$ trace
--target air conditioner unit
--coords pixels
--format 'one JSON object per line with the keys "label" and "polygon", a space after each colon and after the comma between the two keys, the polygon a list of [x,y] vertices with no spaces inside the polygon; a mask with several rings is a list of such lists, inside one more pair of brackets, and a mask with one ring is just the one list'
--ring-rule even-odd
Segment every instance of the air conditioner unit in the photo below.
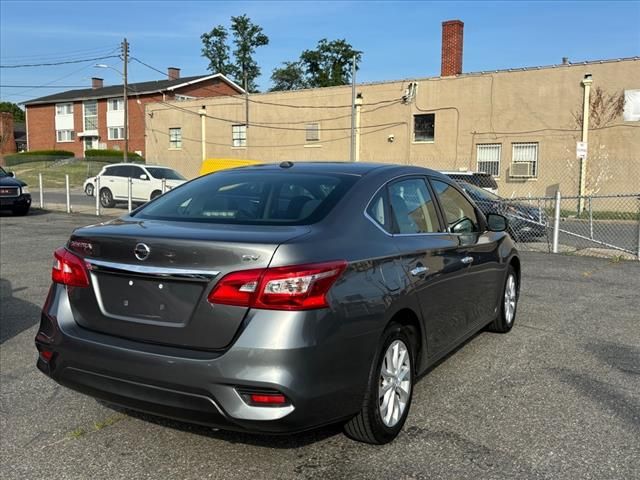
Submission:
{"label": "air conditioner unit", "polygon": [[529,162],[519,162],[517,163],[512,163],[510,170],[510,177],[534,177],[533,170],[533,163]]}

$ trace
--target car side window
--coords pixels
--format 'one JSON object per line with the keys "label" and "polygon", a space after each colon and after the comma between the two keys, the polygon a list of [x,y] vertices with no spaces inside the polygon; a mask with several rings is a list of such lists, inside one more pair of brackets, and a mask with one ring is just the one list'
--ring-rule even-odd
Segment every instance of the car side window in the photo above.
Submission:
{"label": "car side window", "polygon": [[388,233],[391,233],[392,227],[391,219],[390,219],[386,196],[386,190],[383,188],[373,197],[368,206],[366,211],[368,216],[377,224]]}
{"label": "car side window", "polygon": [[435,207],[430,192],[424,179],[420,178],[410,178],[410,179],[394,182],[389,187],[389,193],[390,203],[396,228],[398,233],[405,234],[433,233],[439,231],[440,226]]}
{"label": "car side window", "polygon": [[114,174],[114,169],[117,167],[109,167],[105,168],[103,173],[102,176],[113,176]]}
{"label": "car side window", "polygon": [[[140,179],[140,176],[144,174],[146,175],[145,171],[142,168],[134,166],[130,166],[132,167],[129,167],[130,171],[130,177],[136,179]],[[147,174],[147,179],[149,179],[148,176]]]}
{"label": "car side window", "polygon": [[438,197],[449,231],[453,233],[473,233],[479,231],[479,224],[477,215],[474,207],[458,190],[448,183],[433,179],[430,180]]}

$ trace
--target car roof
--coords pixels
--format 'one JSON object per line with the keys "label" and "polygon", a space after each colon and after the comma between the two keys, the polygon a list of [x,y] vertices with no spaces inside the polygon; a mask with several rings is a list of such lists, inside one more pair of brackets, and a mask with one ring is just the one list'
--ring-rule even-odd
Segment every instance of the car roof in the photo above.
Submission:
{"label": "car roof", "polygon": [[443,177],[439,172],[427,168],[397,164],[392,164],[368,162],[343,162],[333,161],[329,162],[319,161],[302,161],[298,162],[292,161],[286,161],[277,163],[249,165],[233,168],[232,171],[278,171],[287,170],[298,171],[308,173],[342,173],[363,176],[371,172],[385,172],[401,174],[405,173],[426,174]]}
{"label": "car roof", "polygon": [[103,168],[107,167],[118,166],[133,166],[146,167],[159,168],[174,169],[171,167],[160,165],[149,164],[137,163],[130,162],[126,163],[121,162],[119,163],[114,163],[105,165]]}

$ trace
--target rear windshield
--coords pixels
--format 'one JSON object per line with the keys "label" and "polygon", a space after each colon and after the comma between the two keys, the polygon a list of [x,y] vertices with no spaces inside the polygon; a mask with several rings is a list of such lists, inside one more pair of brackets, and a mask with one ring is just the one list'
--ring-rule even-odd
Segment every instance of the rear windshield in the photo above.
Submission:
{"label": "rear windshield", "polygon": [[169,168],[150,167],[146,167],[147,171],[155,178],[160,179],[164,178],[170,180],[187,180],[183,176],[174,170]]}
{"label": "rear windshield", "polygon": [[249,225],[304,225],[314,223],[325,217],[359,177],[351,175],[335,174],[321,174],[282,172],[235,172],[230,171],[216,173],[199,178],[170,191],[134,213],[135,217],[147,219]]}

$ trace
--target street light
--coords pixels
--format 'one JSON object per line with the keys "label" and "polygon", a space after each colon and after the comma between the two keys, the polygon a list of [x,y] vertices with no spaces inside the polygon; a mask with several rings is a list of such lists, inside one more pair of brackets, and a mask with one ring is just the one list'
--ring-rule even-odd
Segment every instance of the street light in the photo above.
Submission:
{"label": "street light", "polygon": [[128,151],[129,147],[128,142],[128,92],[127,75],[126,62],[125,67],[124,73],[117,69],[109,65],[105,64],[95,64],[94,67],[99,68],[107,68],[115,71],[122,77],[123,81],[124,112],[124,143],[123,162],[128,162]]}

